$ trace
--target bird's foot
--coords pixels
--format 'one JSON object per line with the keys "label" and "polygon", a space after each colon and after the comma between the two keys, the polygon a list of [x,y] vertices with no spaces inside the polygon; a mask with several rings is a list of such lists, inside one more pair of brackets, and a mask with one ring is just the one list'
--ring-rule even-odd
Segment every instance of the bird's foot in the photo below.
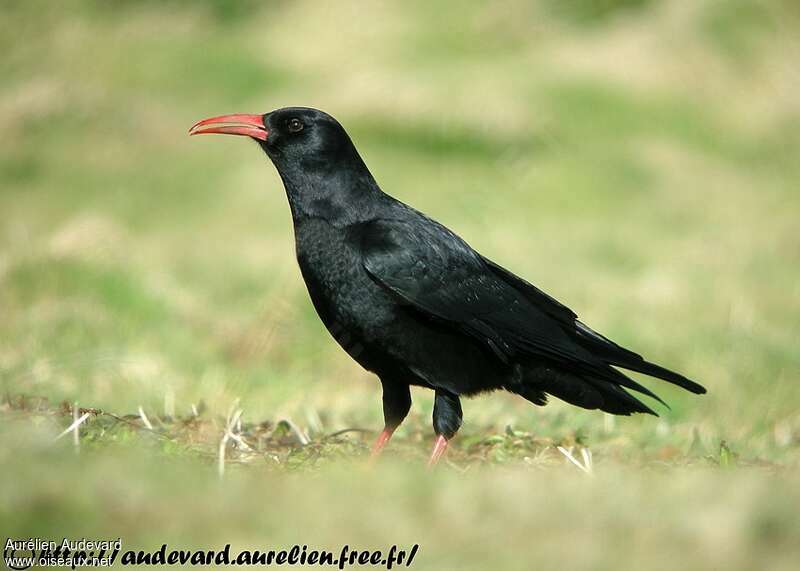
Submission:
{"label": "bird's foot", "polygon": [[440,435],[435,442],[431,455],[428,462],[428,467],[430,468],[436,465],[445,452],[448,446],[448,440],[444,436]]}
{"label": "bird's foot", "polygon": [[373,446],[370,456],[370,460],[373,461],[378,457],[385,446],[391,438],[395,429],[393,428],[384,428],[376,440]]}

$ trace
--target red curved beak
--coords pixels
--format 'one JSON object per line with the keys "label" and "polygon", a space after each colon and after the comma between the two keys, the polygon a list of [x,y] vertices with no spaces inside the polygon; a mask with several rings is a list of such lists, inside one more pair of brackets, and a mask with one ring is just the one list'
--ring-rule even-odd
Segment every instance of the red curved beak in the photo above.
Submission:
{"label": "red curved beak", "polygon": [[[205,119],[198,122],[190,128],[189,132],[190,136],[200,134],[229,134],[247,136],[263,141],[267,141],[268,131],[263,124],[263,115],[251,114],[229,114]],[[208,125],[216,125],[209,127],[204,127]]]}

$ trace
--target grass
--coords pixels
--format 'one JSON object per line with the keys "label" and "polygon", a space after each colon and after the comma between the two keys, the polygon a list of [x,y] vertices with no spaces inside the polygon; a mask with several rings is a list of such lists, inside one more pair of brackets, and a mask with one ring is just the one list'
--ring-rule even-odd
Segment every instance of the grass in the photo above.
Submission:
{"label": "grass", "polygon": [[[385,547],[420,543],[415,568],[514,568],[792,568],[798,556],[797,469],[800,458],[800,294],[798,80],[800,15],[790,2],[554,2],[458,5],[318,3],[127,2],[110,11],[102,2],[11,2],[0,21],[0,108],[5,126],[0,149],[0,403],[1,520],[7,536],[120,536],[129,548],[292,545]],[[498,393],[464,402],[465,425],[440,471],[422,469],[431,437],[431,395],[415,390],[413,411],[377,467],[364,469],[369,442],[381,424],[379,386],[334,345],[313,312],[294,262],[290,220],[279,178],[257,149],[241,140],[189,140],[185,131],[198,118],[235,111],[255,112],[293,104],[320,106],[342,120],[384,189],[441,220],[486,254],[570,304],[593,328],[707,385],[710,394],[699,398],[645,379],[672,406],[658,418],[612,418],[553,402],[541,409]],[[227,416],[237,401],[243,420],[227,444],[224,480],[216,473]],[[69,437],[54,440],[71,422],[73,402],[91,414],[82,426],[79,454]],[[591,450],[594,475],[586,476],[557,449]]]}

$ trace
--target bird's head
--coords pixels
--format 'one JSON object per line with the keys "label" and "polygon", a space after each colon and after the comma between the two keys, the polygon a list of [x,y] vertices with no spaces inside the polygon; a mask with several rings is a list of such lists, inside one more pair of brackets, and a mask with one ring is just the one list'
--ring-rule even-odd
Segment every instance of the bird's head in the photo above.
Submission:
{"label": "bird's head", "polygon": [[302,169],[305,173],[334,166],[343,167],[343,163],[358,156],[348,135],[338,121],[326,113],[317,109],[302,107],[289,107],[276,110],[262,115],[252,114],[233,114],[214,117],[200,121],[190,129],[190,135],[209,134],[225,134],[245,136],[255,139],[281,172]]}
{"label": "bird's head", "polygon": [[357,213],[364,197],[380,191],[344,128],[333,117],[317,109],[302,107],[287,107],[264,114],[236,114],[219,116],[199,121],[190,130],[190,135],[209,134],[224,134],[246,136],[256,140],[275,165],[284,183],[294,216],[324,214],[332,216],[347,214],[351,217]]}

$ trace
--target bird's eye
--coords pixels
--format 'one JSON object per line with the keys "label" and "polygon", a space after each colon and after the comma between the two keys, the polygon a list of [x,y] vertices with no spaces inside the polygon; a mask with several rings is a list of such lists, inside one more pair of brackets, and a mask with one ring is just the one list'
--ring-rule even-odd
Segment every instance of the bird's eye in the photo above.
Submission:
{"label": "bird's eye", "polygon": [[287,126],[288,130],[292,133],[296,133],[302,131],[305,125],[300,120],[296,118],[288,119]]}

